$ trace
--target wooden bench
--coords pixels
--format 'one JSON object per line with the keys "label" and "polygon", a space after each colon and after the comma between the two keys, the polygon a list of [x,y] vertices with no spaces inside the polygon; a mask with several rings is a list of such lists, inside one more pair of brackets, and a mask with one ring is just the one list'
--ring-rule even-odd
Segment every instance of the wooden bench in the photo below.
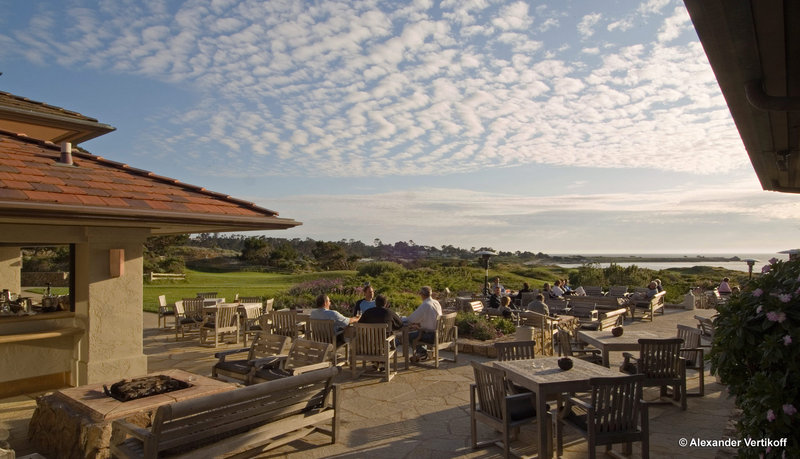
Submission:
{"label": "wooden bench", "polygon": [[483,302],[479,301],[470,301],[469,305],[472,311],[476,314],[482,314],[486,311],[485,310]]}
{"label": "wooden bench", "polygon": [[581,328],[591,330],[609,330],[614,327],[622,325],[623,321],[623,318],[628,312],[627,308],[618,308],[620,309],[600,313],[598,319],[594,321],[586,322],[581,322]]}
{"label": "wooden bench", "polygon": [[664,312],[665,300],[666,291],[656,293],[651,299],[641,299],[631,298],[632,303],[630,308],[631,312],[631,317],[635,318],[636,310],[642,310],[642,319],[649,318],[651,322],[654,318],[655,313],[660,311],[663,316]]}
{"label": "wooden bench", "polygon": [[[144,428],[124,420],[117,420],[113,423],[111,443],[112,456],[120,458],[153,458],[169,456],[211,458],[246,452],[258,454],[294,441],[316,431],[330,435],[332,443],[336,443],[339,426],[339,389],[332,382],[339,370],[337,366],[198,398],[175,402],[159,407],[150,427]],[[330,429],[318,426],[331,422]]]}

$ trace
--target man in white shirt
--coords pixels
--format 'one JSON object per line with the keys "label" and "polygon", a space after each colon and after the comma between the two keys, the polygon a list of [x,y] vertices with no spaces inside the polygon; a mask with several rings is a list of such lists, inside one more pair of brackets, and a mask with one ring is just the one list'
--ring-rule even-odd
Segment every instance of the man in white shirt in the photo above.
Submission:
{"label": "man in white shirt", "polygon": [[[419,292],[422,302],[411,315],[407,317],[404,321],[410,324],[410,329],[409,338],[412,343],[419,337],[420,341],[424,342],[433,343],[434,342],[437,319],[442,313],[442,309],[440,303],[436,300],[432,298],[432,289],[428,286],[423,286]],[[424,345],[418,345],[412,361],[427,360],[427,350]]]}

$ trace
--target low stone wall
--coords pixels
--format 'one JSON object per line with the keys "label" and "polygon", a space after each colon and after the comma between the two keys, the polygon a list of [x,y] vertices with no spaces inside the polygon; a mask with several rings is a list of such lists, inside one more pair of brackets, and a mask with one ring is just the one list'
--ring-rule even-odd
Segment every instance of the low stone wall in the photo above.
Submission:
{"label": "low stone wall", "polygon": [[21,272],[21,285],[24,287],[43,287],[50,283],[52,287],[69,287],[69,272]]}

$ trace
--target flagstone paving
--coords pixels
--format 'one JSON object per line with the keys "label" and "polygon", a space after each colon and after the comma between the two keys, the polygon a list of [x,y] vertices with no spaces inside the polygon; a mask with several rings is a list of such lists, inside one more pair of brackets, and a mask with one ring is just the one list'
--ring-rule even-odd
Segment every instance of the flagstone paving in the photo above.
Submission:
{"label": "flagstone paving", "polygon": [[[411,457],[415,459],[436,458],[485,458],[502,456],[502,450],[496,446],[472,451],[470,444],[469,405],[469,386],[473,379],[470,360],[487,361],[487,357],[459,353],[458,363],[442,362],[439,369],[412,365],[408,371],[402,370],[388,384],[378,377],[363,376],[354,380],[347,369],[336,378],[343,389],[340,441],[334,445],[326,444],[326,437],[316,433],[260,457],[313,458],[358,458],[365,457],[386,458]],[[649,415],[651,458],[703,458],[730,457],[730,453],[715,448],[679,447],[680,439],[724,440],[731,434],[726,430],[733,407],[724,387],[706,370],[706,396],[689,398],[687,412],[672,405],[651,406]],[[149,372],[175,368],[209,376],[216,352],[243,346],[230,343],[214,348],[200,346],[195,338],[176,341],[174,331],[157,328],[156,314],[145,314],[144,352],[148,357]],[[19,456],[36,452],[26,439],[27,425],[35,407],[35,397],[42,394],[28,395],[0,400],[0,429],[9,430],[11,445]],[[666,314],[650,322],[635,321],[625,327],[646,328],[667,332],[675,330],[678,323],[695,326],[694,315],[711,316],[715,311],[667,309]],[[511,447],[519,454],[536,454],[534,425],[522,427],[519,437]],[[574,443],[565,447],[564,458],[581,458],[587,456],[587,445],[575,433],[567,429],[565,441]],[[478,424],[480,440],[491,439],[494,433],[486,426]],[[698,379],[692,371],[688,383],[690,392],[697,389]],[[621,363],[621,353],[611,353],[611,368]],[[657,389],[645,391],[645,399],[657,398]],[[634,457],[641,457],[639,444],[634,444]]]}

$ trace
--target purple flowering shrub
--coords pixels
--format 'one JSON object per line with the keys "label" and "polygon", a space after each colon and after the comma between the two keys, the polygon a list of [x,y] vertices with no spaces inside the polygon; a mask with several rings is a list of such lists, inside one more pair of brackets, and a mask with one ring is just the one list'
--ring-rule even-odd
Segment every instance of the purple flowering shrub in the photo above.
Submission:
{"label": "purple flowering shrub", "polygon": [[800,261],[782,262],[774,259],[761,270],[763,274],[747,284],[741,294],[733,296],[726,305],[717,306],[719,313],[714,320],[714,342],[709,357],[713,370],[728,387],[742,413],[737,427],[741,438],[778,440],[784,438],[788,440],[786,448],[749,446],[743,441],[739,450],[740,457],[800,457],[800,440],[797,434],[800,429],[800,416],[796,413],[800,405]]}

